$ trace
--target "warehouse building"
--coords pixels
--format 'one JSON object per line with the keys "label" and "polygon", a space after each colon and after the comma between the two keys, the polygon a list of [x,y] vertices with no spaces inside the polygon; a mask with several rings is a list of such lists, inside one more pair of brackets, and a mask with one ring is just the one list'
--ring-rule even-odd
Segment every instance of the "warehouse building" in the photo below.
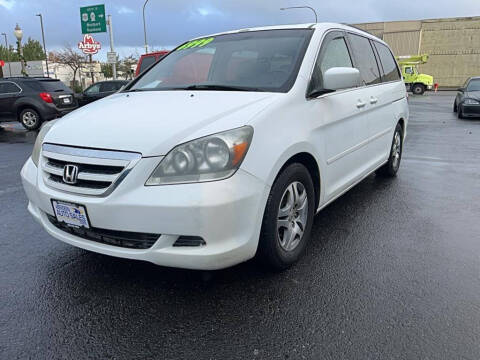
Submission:
{"label": "warehouse building", "polygon": [[419,71],[433,76],[435,82],[441,87],[460,87],[470,76],[480,76],[480,16],[474,17],[438,19],[407,21],[383,22],[355,24],[355,26],[368,32],[382,39],[390,45],[397,56],[408,55],[428,54],[430,57],[428,63],[419,66]]}

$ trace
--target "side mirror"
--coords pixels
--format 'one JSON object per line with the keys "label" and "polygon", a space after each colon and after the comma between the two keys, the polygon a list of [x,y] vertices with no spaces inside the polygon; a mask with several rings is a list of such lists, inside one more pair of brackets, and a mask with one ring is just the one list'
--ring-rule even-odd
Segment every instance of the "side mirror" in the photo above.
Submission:
{"label": "side mirror", "polygon": [[460,92],[464,92],[465,90],[465,88],[461,87],[463,88],[458,88],[459,93]]}
{"label": "side mirror", "polygon": [[335,91],[359,86],[362,81],[359,70],[355,68],[343,67],[334,67],[334,68],[327,69],[323,75],[323,87],[326,89]]}

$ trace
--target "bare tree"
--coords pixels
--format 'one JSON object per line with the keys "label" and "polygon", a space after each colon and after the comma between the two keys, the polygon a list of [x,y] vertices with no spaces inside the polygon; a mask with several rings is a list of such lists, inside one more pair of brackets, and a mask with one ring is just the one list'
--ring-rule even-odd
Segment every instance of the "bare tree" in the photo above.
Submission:
{"label": "bare tree", "polygon": [[76,88],[76,77],[77,73],[81,68],[85,61],[83,55],[76,51],[70,46],[67,46],[62,50],[54,53],[53,56],[55,61],[61,64],[68,66],[72,70],[73,74],[73,87]]}

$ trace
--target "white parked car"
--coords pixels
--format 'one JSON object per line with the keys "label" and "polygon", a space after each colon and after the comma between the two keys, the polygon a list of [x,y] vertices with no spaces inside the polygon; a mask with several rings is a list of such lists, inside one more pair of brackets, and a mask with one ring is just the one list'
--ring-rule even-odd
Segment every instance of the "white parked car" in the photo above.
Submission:
{"label": "white parked car", "polygon": [[32,154],[21,172],[30,212],[52,236],[72,245],[103,254],[147,261],[160,265],[194,269],[217,269],[232,266],[257,256],[274,269],[285,269],[300,258],[310,237],[315,214],[373,172],[393,177],[399,168],[409,115],[405,87],[391,51],[384,42],[360,30],[340,24],[321,23],[247,29],[203,37],[181,45],[118,93],[77,110],[58,120],[45,124],[39,134]]}

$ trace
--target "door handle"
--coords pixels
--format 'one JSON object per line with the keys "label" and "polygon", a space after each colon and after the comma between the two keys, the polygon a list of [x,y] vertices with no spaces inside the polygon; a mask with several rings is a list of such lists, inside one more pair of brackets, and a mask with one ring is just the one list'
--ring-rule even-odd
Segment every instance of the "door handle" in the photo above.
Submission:
{"label": "door handle", "polygon": [[357,108],[362,108],[366,106],[366,103],[361,100],[358,100],[357,105],[356,104]]}
{"label": "door handle", "polygon": [[370,103],[372,104],[376,104],[378,101],[378,99],[373,97],[373,95],[370,99]]}

